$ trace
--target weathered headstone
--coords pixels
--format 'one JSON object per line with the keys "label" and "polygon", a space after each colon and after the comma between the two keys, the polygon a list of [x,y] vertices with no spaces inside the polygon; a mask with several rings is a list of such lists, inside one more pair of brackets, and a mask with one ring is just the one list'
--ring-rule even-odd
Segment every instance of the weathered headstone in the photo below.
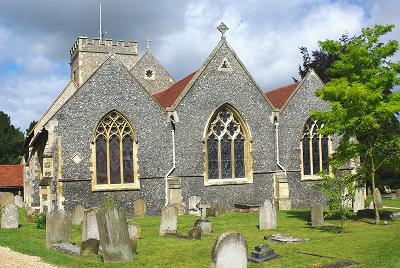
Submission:
{"label": "weathered headstone", "polygon": [[210,220],[206,219],[198,219],[194,224],[193,228],[194,227],[198,227],[197,228],[201,229],[203,235],[204,234],[209,234],[213,232],[212,224]]}
{"label": "weathered headstone", "polygon": [[130,261],[133,257],[133,251],[131,242],[129,238],[129,234],[128,229],[126,216],[124,212],[114,207],[107,207],[99,210],[96,216],[98,225],[98,229],[100,238],[100,243],[102,250],[103,258],[104,262],[125,261]]}
{"label": "weathered headstone", "polygon": [[256,246],[254,251],[251,252],[251,256],[248,259],[253,262],[257,263],[264,262],[271,260],[279,256],[270,248],[265,244],[261,244],[257,246]]}
{"label": "weathered headstone", "polygon": [[207,217],[207,209],[211,208],[211,205],[206,200],[202,199],[200,203],[199,202],[198,206],[201,211],[201,219],[205,220]]}
{"label": "weathered headstone", "polygon": [[78,256],[80,254],[81,248],[71,243],[67,242],[57,242],[53,244],[52,243],[52,248],[59,251],[72,255]]}
{"label": "weathered headstone", "polygon": [[82,223],[82,241],[85,241],[91,239],[95,239],[100,240],[96,215],[99,210],[98,208],[92,208],[84,211],[84,215]]}
{"label": "weathered headstone", "polygon": [[0,208],[2,208],[9,204],[14,204],[15,200],[15,199],[13,194],[9,192],[5,192],[0,195]]}
{"label": "weathered headstone", "polygon": [[227,232],[220,235],[213,245],[211,256],[211,267],[220,268],[231,268],[233,267],[238,268],[247,267],[247,241],[245,237],[239,233],[231,232]]}
{"label": "weathered headstone", "polygon": [[323,210],[323,206],[320,204],[315,204],[311,206],[311,223],[312,227],[324,226]]}
{"label": "weathered headstone", "polygon": [[146,214],[146,202],[144,200],[140,199],[134,201],[134,216],[145,216]]}
{"label": "weathered headstone", "polygon": [[139,225],[135,223],[131,224],[128,225],[129,238],[132,240],[136,240],[140,239],[141,230]]}
{"label": "weathered headstone", "polygon": [[36,210],[30,207],[29,207],[27,208],[26,208],[25,212],[25,216],[27,219],[32,221],[33,220],[37,217],[38,213]]}
{"label": "weathered headstone", "polygon": [[22,208],[24,204],[23,205],[23,200],[22,196],[18,195],[17,195],[13,198],[15,198],[14,201],[15,205],[19,208]]}
{"label": "weathered headstone", "polygon": [[82,241],[81,245],[80,254],[82,256],[95,256],[98,254],[100,243],[100,241],[96,239],[89,239],[85,241]]}
{"label": "weathered headstone", "polygon": [[378,208],[383,208],[382,197],[382,196],[378,188],[375,188],[376,204]]}
{"label": "weathered headstone", "polygon": [[187,239],[190,240],[197,240],[201,239],[202,231],[201,229],[197,227],[194,227],[190,229],[188,233]]}
{"label": "weathered headstone", "polygon": [[264,204],[260,207],[259,214],[259,227],[261,230],[270,229],[276,229],[277,227],[277,220],[276,211],[274,203],[269,200],[265,200]]}
{"label": "weathered headstone", "polygon": [[52,247],[53,244],[60,242],[64,242],[68,243],[70,242],[72,222],[72,218],[71,214],[65,211],[61,210],[56,210],[47,213],[46,220],[46,245],[48,249]]}
{"label": "weathered headstone", "polygon": [[75,206],[72,213],[72,224],[77,225],[81,224],[83,220],[85,209],[86,208],[79,204]]}
{"label": "weathered headstone", "polygon": [[177,229],[177,222],[178,210],[173,206],[167,206],[162,209],[161,216],[159,234],[162,236],[166,234],[175,234]]}
{"label": "weathered headstone", "polygon": [[357,188],[355,192],[354,200],[353,205],[353,210],[356,214],[358,210],[360,210],[365,209],[365,205],[364,190],[363,188]]}
{"label": "weathered headstone", "polygon": [[201,212],[197,205],[200,203],[201,199],[201,197],[197,196],[191,196],[190,198],[189,196],[188,202],[189,214],[196,215],[196,216],[200,216],[201,214]]}
{"label": "weathered headstone", "polygon": [[396,198],[399,199],[400,199],[400,189],[397,189],[396,192]]}
{"label": "weathered headstone", "polygon": [[2,209],[1,222],[1,228],[4,229],[9,229],[18,228],[19,224],[19,219],[18,208],[16,205],[12,204],[8,204]]}

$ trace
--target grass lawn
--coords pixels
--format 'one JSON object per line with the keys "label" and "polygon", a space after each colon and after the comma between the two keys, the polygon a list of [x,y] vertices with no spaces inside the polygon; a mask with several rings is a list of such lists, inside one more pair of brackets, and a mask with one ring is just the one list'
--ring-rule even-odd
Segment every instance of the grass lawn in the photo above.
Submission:
{"label": "grass lawn", "polygon": [[[45,261],[59,266],[70,267],[168,267],[210,267],[210,259],[211,249],[216,238],[222,233],[229,230],[241,232],[247,239],[249,251],[259,244],[264,242],[263,236],[275,233],[282,233],[312,239],[308,242],[296,244],[280,244],[271,242],[267,243],[279,254],[280,258],[258,265],[249,263],[249,267],[316,267],[337,262],[344,259],[351,259],[360,263],[359,267],[400,267],[400,256],[399,252],[400,238],[400,221],[389,221],[388,225],[377,226],[361,221],[347,221],[346,226],[346,232],[342,234],[337,234],[324,230],[311,228],[306,224],[310,213],[306,211],[278,211],[278,230],[258,231],[258,213],[238,213],[230,212],[222,216],[212,219],[214,234],[207,236],[203,236],[201,240],[191,241],[170,237],[162,237],[158,236],[159,222],[159,216],[151,216],[134,219],[140,225],[142,231],[141,238],[138,242],[138,252],[133,261],[128,263],[108,264],[103,264],[100,257],[74,257],[52,250],[47,250],[45,246],[45,230],[39,230],[35,228],[35,223],[25,221],[22,209],[20,215],[21,227],[17,230],[0,230],[0,245],[25,254],[40,256]],[[185,234],[196,218],[190,214],[178,217],[178,232]],[[74,226],[72,234],[72,243],[80,244],[81,230],[79,226]],[[334,258],[312,256],[301,253],[298,251],[327,256]],[[339,225],[338,220],[327,221]]]}

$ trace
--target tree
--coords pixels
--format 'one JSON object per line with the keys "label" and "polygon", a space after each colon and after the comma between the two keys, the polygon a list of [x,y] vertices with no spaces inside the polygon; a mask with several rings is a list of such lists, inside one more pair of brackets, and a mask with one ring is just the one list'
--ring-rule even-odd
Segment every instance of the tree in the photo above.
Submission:
{"label": "tree", "polygon": [[0,164],[16,164],[20,163],[23,153],[24,134],[17,128],[12,125],[10,120],[10,116],[0,110]]}
{"label": "tree", "polygon": [[[331,109],[327,112],[321,111],[314,112],[312,116],[324,124],[320,131],[323,135],[339,134],[341,138],[339,145],[330,162],[335,168],[348,162],[352,159],[360,159],[360,168],[358,172],[371,180],[372,187],[374,190],[376,174],[384,165],[388,165],[400,159],[400,124],[396,116],[400,111],[400,92],[393,93],[392,89],[400,83],[400,63],[391,61],[392,56],[399,50],[398,41],[392,40],[384,43],[379,39],[394,28],[394,25],[377,25],[371,28],[362,29],[362,33],[354,38],[344,48],[340,41],[328,40],[319,43],[320,49],[336,58],[330,68],[326,70],[326,74],[334,78],[327,83],[323,88],[317,90],[316,94],[328,103]],[[376,202],[375,190],[373,192],[376,225],[380,222],[379,213]],[[353,142],[355,137],[358,142]]]}
{"label": "tree", "polygon": [[28,125],[30,126],[26,129],[25,134],[27,137],[31,131],[35,126],[37,123],[38,122],[34,120]]}

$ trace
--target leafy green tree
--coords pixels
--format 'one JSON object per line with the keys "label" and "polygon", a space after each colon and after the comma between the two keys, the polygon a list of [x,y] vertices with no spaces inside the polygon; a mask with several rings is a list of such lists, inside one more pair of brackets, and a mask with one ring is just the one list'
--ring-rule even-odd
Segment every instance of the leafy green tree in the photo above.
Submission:
{"label": "leafy green tree", "polygon": [[22,132],[17,128],[12,125],[10,120],[10,116],[0,110],[0,164],[18,164],[22,160],[23,150],[24,136]]}
{"label": "leafy green tree", "polygon": [[[319,43],[322,50],[332,55],[337,59],[326,72],[331,78],[336,76],[315,94],[329,103],[331,109],[327,112],[321,111],[313,113],[313,117],[325,124],[320,133],[325,135],[338,134],[341,138],[337,149],[331,160],[331,165],[337,167],[346,163],[352,159],[360,159],[360,168],[358,172],[371,180],[372,188],[375,189],[375,180],[377,172],[385,165],[391,165],[400,159],[400,125],[397,116],[400,111],[400,92],[393,92],[393,88],[400,84],[400,63],[391,61],[392,56],[399,50],[398,41],[392,40],[382,43],[381,38],[393,29],[395,25],[377,25],[371,28],[362,29],[361,34],[355,37],[344,48],[339,41],[327,40]],[[376,225],[380,222],[379,213],[376,202],[376,197],[373,193]],[[353,142],[355,137],[358,142]]]}
{"label": "leafy green tree", "polygon": [[26,129],[25,134],[27,136],[29,135],[30,131],[34,128],[37,123],[38,122],[34,120],[28,125],[30,126]]}

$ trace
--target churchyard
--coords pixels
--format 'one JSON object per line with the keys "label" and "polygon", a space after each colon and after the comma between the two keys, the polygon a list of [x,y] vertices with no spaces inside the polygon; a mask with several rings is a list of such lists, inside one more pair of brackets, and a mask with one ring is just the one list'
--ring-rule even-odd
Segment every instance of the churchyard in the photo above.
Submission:
{"label": "churchyard", "polygon": [[[309,210],[277,211],[275,217],[273,204],[266,202],[260,212],[232,212],[220,213],[215,217],[209,217],[200,211],[199,215],[177,215],[172,209],[165,209],[161,216],[140,216],[124,220],[124,214],[115,208],[84,211],[79,207],[72,218],[70,214],[65,217],[59,212],[54,213],[53,219],[56,223],[53,228],[63,229],[59,237],[53,235],[58,231],[48,229],[52,234],[52,238],[46,240],[46,229],[36,229],[36,223],[31,219],[27,219],[24,208],[19,208],[19,229],[0,229],[0,245],[25,254],[39,256],[46,262],[63,267],[210,267],[214,242],[228,237],[232,241],[224,241],[217,246],[214,255],[222,254],[221,260],[230,262],[225,258],[233,253],[232,260],[240,263],[240,254],[250,256],[251,252],[263,251],[278,254],[269,261],[259,264],[248,262],[248,267],[323,267],[327,265],[351,262],[358,263],[358,267],[397,267],[400,262],[400,256],[397,251],[400,240],[400,221],[387,220],[386,224],[378,225],[371,224],[369,219],[360,219],[355,215],[346,221],[345,232],[338,235],[335,226],[339,226],[339,220],[325,217],[325,219],[312,219],[319,227],[311,227],[311,215]],[[115,262],[111,259],[103,259],[101,254],[90,256],[91,247],[99,247],[94,242],[102,240],[103,251],[111,251],[116,244],[125,245],[125,257],[133,260],[126,262]],[[68,234],[68,228],[71,228],[71,252],[84,245],[87,249],[84,256],[75,256],[56,250],[50,245],[64,240],[62,236]],[[293,239],[300,238],[302,242],[290,243],[280,243],[263,239],[275,234],[287,234]],[[383,206],[400,207],[400,199],[383,199]],[[233,242],[238,252],[229,252],[233,248],[223,250],[223,244]],[[200,239],[196,233],[197,228],[193,228],[194,223],[200,229],[213,231],[202,235]],[[95,217],[100,226],[98,234],[91,229]],[[132,246],[136,249],[136,255],[129,250],[132,237],[135,242]],[[319,217],[319,208],[313,208],[313,218]],[[118,234],[118,241],[103,232]],[[266,219],[258,215],[273,215]],[[122,235],[120,230],[130,230]],[[70,227],[65,224],[65,220],[71,223]],[[186,239],[189,232],[192,239]],[[266,243],[268,247],[258,246]],[[206,208],[208,204],[199,204]],[[247,240],[247,252],[244,246]],[[85,231],[82,238],[82,227]],[[234,234],[225,234],[230,231]],[[285,236],[279,236],[287,240]],[[81,242],[86,240],[85,245]]]}

